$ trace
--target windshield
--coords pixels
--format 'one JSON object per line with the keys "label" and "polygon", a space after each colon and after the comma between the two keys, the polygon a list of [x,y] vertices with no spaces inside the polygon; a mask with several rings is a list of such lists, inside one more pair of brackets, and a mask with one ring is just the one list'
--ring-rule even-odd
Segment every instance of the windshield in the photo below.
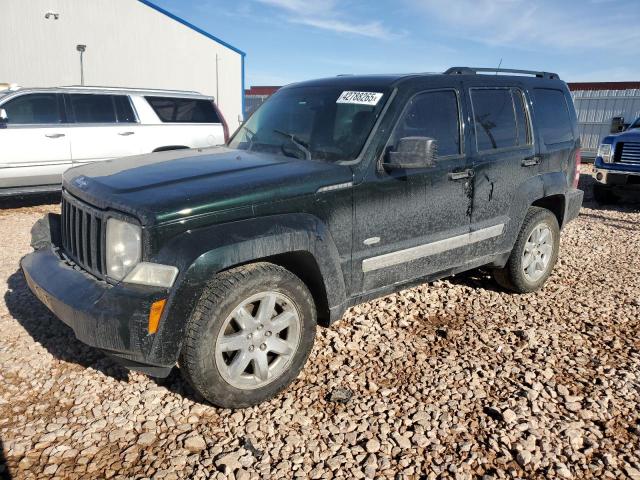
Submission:
{"label": "windshield", "polygon": [[638,118],[629,126],[629,130],[631,129],[635,129],[640,128],[640,118]]}
{"label": "windshield", "polygon": [[296,158],[331,161],[345,161],[354,160],[359,154],[388,97],[387,90],[378,88],[374,90],[364,88],[347,90],[342,87],[293,87],[280,90],[261,106],[236,133],[229,143],[230,148],[273,153]]}

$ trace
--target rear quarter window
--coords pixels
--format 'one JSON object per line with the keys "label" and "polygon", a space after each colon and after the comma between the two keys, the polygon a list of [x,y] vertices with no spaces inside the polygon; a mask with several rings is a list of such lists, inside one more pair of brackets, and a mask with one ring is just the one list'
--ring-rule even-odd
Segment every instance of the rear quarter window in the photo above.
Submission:
{"label": "rear quarter window", "polygon": [[545,144],[550,145],[574,140],[571,116],[564,93],[561,90],[537,88],[533,90],[534,94],[534,110],[539,131]]}
{"label": "rear quarter window", "polygon": [[198,99],[166,97],[148,96],[145,98],[162,122],[171,123],[222,123],[213,104],[210,100]]}

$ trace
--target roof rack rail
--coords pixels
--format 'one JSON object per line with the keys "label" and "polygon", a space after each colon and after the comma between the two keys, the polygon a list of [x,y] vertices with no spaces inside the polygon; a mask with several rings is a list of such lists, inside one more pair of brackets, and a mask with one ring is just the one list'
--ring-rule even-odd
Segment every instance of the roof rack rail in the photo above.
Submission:
{"label": "roof rack rail", "polygon": [[508,73],[526,75],[532,75],[539,78],[552,79],[558,79],[560,78],[558,74],[549,72],[528,70],[509,69],[501,68],[487,68],[465,67],[451,67],[443,73],[448,75],[456,74],[460,75],[465,74],[476,74],[480,72]]}
{"label": "roof rack rail", "polygon": [[87,85],[67,85],[59,88],[87,89],[86,90],[98,89],[103,90],[130,91],[151,92],[183,93],[188,94],[203,95],[199,92],[191,90],[163,89],[157,88],[126,87],[105,86]]}

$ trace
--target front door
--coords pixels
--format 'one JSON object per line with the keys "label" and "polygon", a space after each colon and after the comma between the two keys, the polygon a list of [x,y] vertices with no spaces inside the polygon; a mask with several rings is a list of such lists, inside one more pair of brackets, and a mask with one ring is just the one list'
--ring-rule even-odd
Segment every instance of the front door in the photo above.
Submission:
{"label": "front door", "polygon": [[442,271],[464,262],[470,224],[470,165],[464,152],[464,146],[460,94],[454,89],[423,91],[409,100],[393,132],[385,150],[385,154],[395,149],[400,139],[407,137],[427,137],[437,140],[438,155],[431,166],[418,169],[387,169],[379,162],[368,169],[362,182],[354,187],[355,216],[354,261],[354,287],[362,292],[369,292],[390,285]]}
{"label": "front door", "polygon": [[0,128],[0,188],[37,186],[61,184],[61,175],[71,164],[69,137],[67,126],[64,122],[61,96],[55,93],[39,92],[20,95],[0,106],[7,114],[6,128]]}

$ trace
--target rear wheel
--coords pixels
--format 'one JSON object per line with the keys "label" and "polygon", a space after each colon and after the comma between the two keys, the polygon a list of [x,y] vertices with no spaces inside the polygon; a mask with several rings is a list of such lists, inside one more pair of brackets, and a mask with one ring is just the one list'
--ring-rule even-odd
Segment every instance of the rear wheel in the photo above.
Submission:
{"label": "rear wheel", "polygon": [[494,270],[494,278],[504,288],[520,293],[526,293],[538,290],[545,282],[549,276],[557,260],[559,248],[559,239],[560,231],[557,219],[550,211],[537,207],[531,207],[527,213],[522,227],[505,268]]}
{"label": "rear wheel", "polygon": [[315,338],[316,316],[314,302],[305,284],[296,276],[284,268],[268,263],[257,263],[236,268],[218,275],[202,296],[188,324],[180,362],[181,371],[199,393],[212,403],[222,407],[235,408],[250,406],[271,398],[293,381],[306,362]]}

